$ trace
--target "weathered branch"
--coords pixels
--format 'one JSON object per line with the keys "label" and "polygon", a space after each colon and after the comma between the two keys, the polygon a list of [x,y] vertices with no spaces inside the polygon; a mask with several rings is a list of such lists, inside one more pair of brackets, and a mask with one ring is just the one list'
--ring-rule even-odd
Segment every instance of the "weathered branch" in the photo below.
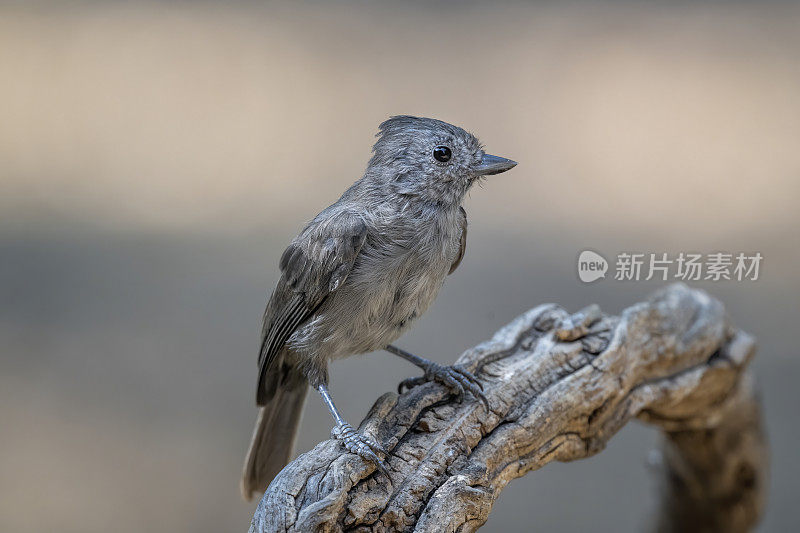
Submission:
{"label": "weathered branch", "polygon": [[332,440],[323,442],[288,465],[273,481],[257,508],[250,532],[316,531],[476,531],[486,520],[496,499],[508,482],[552,461],[569,461],[597,454],[623,425],[635,416],[664,430],[667,440],[663,455],[666,475],[664,505],[658,528],[665,531],[747,531],[757,522],[764,502],[766,451],[761,431],[759,407],[745,370],[755,350],[753,338],[729,325],[722,305],[703,292],[675,284],[623,312],[620,317],[602,315],[595,306],[573,316],[554,304],[533,308],[497,333],[493,339],[465,352],[458,361],[477,374],[483,384],[491,406],[489,413],[471,397],[457,404],[442,386],[430,382],[399,395],[390,392],[379,398],[361,426],[391,451],[386,460],[392,480]]}

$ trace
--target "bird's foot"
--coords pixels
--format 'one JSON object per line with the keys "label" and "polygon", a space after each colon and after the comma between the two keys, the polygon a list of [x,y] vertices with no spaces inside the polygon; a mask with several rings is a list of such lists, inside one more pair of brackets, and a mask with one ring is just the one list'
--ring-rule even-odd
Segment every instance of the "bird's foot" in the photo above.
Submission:
{"label": "bird's foot", "polygon": [[487,413],[489,410],[489,403],[483,392],[483,386],[479,380],[470,372],[460,365],[444,366],[433,362],[429,362],[424,368],[425,374],[423,376],[405,379],[398,385],[398,392],[402,393],[404,388],[409,389],[427,382],[434,381],[438,382],[451,390],[461,402],[467,390],[485,405]]}
{"label": "bird's foot", "polygon": [[340,440],[348,451],[359,456],[365,460],[374,463],[378,468],[382,472],[389,478],[389,474],[384,463],[376,453],[382,453],[385,457],[388,453],[376,440],[356,430],[348,423],[342,422],[334,427],[331,431],[331,437]]}

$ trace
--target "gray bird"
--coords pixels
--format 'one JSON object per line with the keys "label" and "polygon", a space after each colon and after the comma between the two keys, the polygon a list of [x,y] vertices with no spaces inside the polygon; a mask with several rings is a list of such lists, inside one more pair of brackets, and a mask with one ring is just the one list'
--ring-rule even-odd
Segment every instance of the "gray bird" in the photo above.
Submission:
{"label": "gray bird", "polygon": [[369,436],[358,432],[343,419],[327,390],[329,360],[384,349],[424,369],[424,377],[404,381],[408,387],[426,380],[437,380],[461,397],[467,391],[487,405],[478,381],[463,368],[443,366],[391,346],[434,301],[447,275],[458,267],[466,250],[467,218],[461,203],[471,186],[482,177],[507,171],[517,164],[511,160],[486,154],[477,138],[463,129],[438,120],[397,115],[382,123],[365,173],[338,200],[315,217],[284,251],[279,263],[282,274],[264,312],[256,399],[260,410],[244,467],[241,488],[246,500],[263,491],[290,459],[309,383],[319,392],[336,422],[331,435],[341,440],[347,450],[375,463],[386,474],[385,467],[378,454],[387,454],[380,444]]}

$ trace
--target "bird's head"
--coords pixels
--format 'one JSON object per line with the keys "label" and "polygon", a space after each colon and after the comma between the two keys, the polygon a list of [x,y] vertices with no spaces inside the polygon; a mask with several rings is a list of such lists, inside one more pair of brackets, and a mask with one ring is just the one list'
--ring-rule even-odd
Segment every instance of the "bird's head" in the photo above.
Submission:
{"label": "bird's head", "polygon": [[435,119],[406,116],[394,116],[381,124],[366,175],[368,179],[378,181],[393,192],[405,197],[413,197],[423,201],[445,205],[459,205],[470,187],[482,177],[507,171],[518,164],[511,160],[487,154],[476,137],[463,129]]}

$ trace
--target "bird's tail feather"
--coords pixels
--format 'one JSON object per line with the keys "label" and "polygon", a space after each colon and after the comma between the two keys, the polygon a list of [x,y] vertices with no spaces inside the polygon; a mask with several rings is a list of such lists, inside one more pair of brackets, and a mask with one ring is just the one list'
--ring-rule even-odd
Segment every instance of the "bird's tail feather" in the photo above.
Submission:
{"label": "bird's tail feather", "polygon": [[300,383],[293,383],[291,387],[280,387],[271,399],[260,409],[242,473],[241,490],[243,497],[249,501],[255,492],[264,492],[272,480],[288,462],[291,457],[308,389],[308,384],[304,381]]}

